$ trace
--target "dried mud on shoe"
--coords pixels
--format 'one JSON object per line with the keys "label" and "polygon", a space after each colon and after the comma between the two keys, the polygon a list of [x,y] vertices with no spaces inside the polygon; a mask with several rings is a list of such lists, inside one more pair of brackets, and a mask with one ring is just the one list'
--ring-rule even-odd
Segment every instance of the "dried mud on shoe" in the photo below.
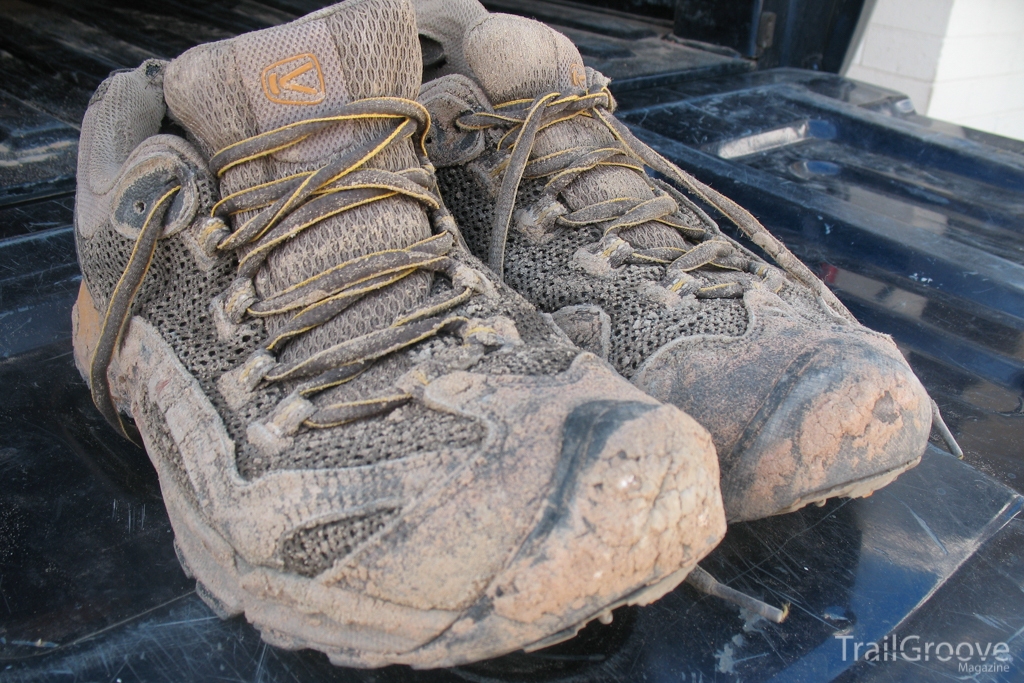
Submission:
{"label": "dried mud on shoe", "polygon": [[[614,117],[615,103],[604,76],[587,67],[569,39],[539,22],[485,11],[475,0],[416,2],[420,32],[444,51],[441,67],[430,67],[419,98],[432,115],[436,130],[427,149],[438,168],[439,188],[472,250],[540,310],[549,313],[574,342],[609,361],[621,375],[653,397],[681,408],[711,432],[720,461],[724,504],[730,522],[784,513],[832,495],[866,495],[920,461],[932,422],[932,402],[891,339],[860,326],[823,283],[741,207],[660,157]],[[751,250],[727,236],[700,206],[710,206],[733,222],[753,243]],[[655,179],[644,169],[652,169],[670,182]],[[753,253],[762,249],[774,264]]]}
{"label": "dried mud on shoe", "polygon": [[[399,663],[428,668],[468,662],[562,639],[619,604],[645,604],[676,586],[725,533],[718,464],[709,433],[678,408],[660,403],[618,376],[605,361],[573,345],[561,330],[468,253],[441,199],[423,145],[429,116],[417,101],[421,64],[412,7],[400,0],[353,0],[286,25],[194,48],[170,63],[152,61],[107,79],[94,97],[83,123],[75,229],[84,282],[74,312],[75,358],[102,413],[129,437],[138,432],[158,473],[180,560],[205,601],[221,616],[244,614],[275,646],[319,649],[340,665],[371,667]],[[158,132],[166,115],[187,130],[189,139]]]}

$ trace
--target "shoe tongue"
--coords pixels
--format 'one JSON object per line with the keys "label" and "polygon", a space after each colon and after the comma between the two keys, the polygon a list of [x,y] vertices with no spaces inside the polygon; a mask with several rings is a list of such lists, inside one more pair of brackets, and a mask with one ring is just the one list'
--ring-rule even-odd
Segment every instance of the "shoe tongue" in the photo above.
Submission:
{"label": "shoe tongue", "polygon": [[566,94],[583,94],[586,90],[586,74],[580,53],[567,37],[537,21],[503,14],[492,14],[469,31],[463,46],[465,60],[492,103],[497,104],[517,99],[529,99],[551,92]]}
{"label": "shoe tongue", "polygon": [[[170,112],[198,142],[208,156],[234,143],[293,122],[335,114],[341,105],[359,99],[390,96],[414,100],[418,92],[422,69],[414,14],[408,0],[349,0],[291,23],[190,49],[171,63],[166,73],[164,93]],[[359,206],[315,223],[272,251],[253,281],[260,296],[269,296],[347,260],[376,251],[403,248],[430,235],[430,225],[420,204],[390,199]],[[347,121],[329,127],[292,146],[228,170],[219,183],[222,196],[276,179],[320,168],[338,153],[393,130],[394,121]],[[393,287],[370,295],[329,322],[293,340],[282,357],[314,351],[386,323],[422,299],[430,276],[419,272]],[[392,143],[365,166],[396,172],[419,164],[410,140]],[[267,318],[269,332],[286,323],[285,315]],[[232,221],[236,229],[251,213],[237,214]]]}
{"label": "shoe tongue", "polygon": [[[465,60],[477,81],[494,105],[518,99],[531,99],[550,92],[581,95],[586,92],[586,74],[580,53],[567,37],[539,22],[509,15],[493,14],[468,31],[463,48]],[[648,184],[635,171],[616,167],[603,167],[586,172],[560,193],[570,211],[618,197],[631,197],[646,201],[654,196]],[[596,123],[578,120],[555,125],[540,132],[534,146],[535,157],[578,146],[600,147],[615,144],[611,134]],[[653,221],[623,232],[623,236],[637,248],[657,246],[685,246],[683,240],[670,228]]]}
{"label": "shoe tongue", "polygon": [[[191,49],[171,63],[165,94],[172,113],[212,153],[241,139],[301,120],[329,115],[342,105],[358,98],[390,96],[415,99],[421,68],[413,14],[409,11],[387,11],[406,4],[395,0],[354,0],[310,15],[295,22],[239,36],[233,39]],[[278,161],[315,161],[354,141],[343,127],[333,127],[326,132],[275,154]]]}

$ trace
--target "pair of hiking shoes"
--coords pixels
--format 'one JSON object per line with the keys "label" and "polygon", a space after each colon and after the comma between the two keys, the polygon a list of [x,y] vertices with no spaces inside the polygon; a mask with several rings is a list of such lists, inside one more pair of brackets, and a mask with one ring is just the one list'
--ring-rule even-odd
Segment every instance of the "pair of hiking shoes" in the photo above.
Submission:
{"label": "pair of hiking shoes", "polygon": [[[890,339],[860,326],[821,282],[739,206],[662,159],[616,120],[607,78],[587,67],[568,38],[535,21],[487,12],[475,1],[350,0],[285,25],[194,48],[169,63],[153,61],[109,77],[93,97],[82,126],[74,226],[84,279],[74,313],[74,355],[101,413],[128,438],[140,436],[158,473],[180,560],[205,600],[222,616],[244,613],[272,645],[324,651],[337,665],[442,667],[557,642],[620,605],[649,603],[676,587],[724,535],[727,523],[778,514],[835,496],[865,496],[920,461],[930,430],[933,404]],[[732,220],[776,265],[726,236],[695,200]]]}

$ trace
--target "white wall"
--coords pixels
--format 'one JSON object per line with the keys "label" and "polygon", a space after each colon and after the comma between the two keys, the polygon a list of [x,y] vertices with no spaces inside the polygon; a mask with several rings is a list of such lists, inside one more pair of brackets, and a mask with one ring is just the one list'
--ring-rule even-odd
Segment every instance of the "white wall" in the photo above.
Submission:
{"label": "white wall", "polygon": [[932,90],[954,0],[877,0],[874,11],[856,54],[845,76],[904,92],[910,97],[919,113],[926,113],[932,96]]}
{"label": "white wall", "polygon": [[906,92],[919,112],[932,117],[1024,140],[1024,0],[878,0],[857,52],[847,72],[848,77]]}
{"label": "white wall", "polygon": [[955,0],[944,39],[930,102],[926,111],[928,116],[1024,140],[1024,0]]}

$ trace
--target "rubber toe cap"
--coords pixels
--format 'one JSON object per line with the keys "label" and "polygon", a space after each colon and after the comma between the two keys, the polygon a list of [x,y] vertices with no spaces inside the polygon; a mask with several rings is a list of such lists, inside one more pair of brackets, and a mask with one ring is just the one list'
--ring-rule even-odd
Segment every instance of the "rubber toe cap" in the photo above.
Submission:
{"label": "rubber toe cap", "polygon": [[895,346],[870,338],[844,337],[825,341],[792,361],[733,447],[733,466],[723,474],[722,489],[729,521],[751,520],[796,509],[835,495],[866,495],[917,462],[925,449],[931,425],[930,401],[926,392]]}
{"label": "rubber toe cap", "polygon": [[718,465],[709,434],[677,408],[632,401],[594,401],[577,406],[564,421],[562,456],[533,531],[487,589],[484,597],[428,649],[464,652],[469,660],[524,646],[533,649],[570,637],[590,620],[623,604],[648,604],[676,587],[698,561],[714,548],[725,534],[725,518],[720,498]]}

